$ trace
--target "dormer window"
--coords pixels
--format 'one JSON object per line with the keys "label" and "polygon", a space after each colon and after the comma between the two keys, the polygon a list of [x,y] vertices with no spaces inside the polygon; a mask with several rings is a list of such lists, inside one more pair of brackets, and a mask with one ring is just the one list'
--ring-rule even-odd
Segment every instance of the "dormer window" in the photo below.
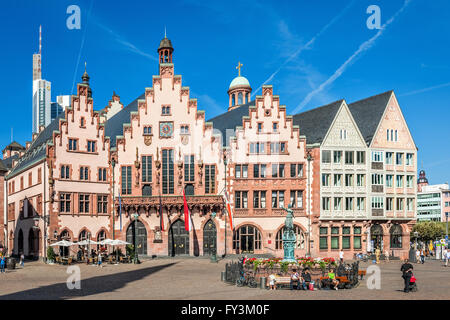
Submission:
{"label": "dormer window", "polygon": [[152,135],[152,126],[144,126],[144,129],[143,134],[146,135]]}
{"label": "dormer window", "polygon": [[342,140],[346,140],[347,138],[347,133],[346,129],[341,129],[340,132],[340,139]]}
{"label": "dormer window", "polygon": [[171,115],[171,107],[166,105],[167,106],[162,106],[162,115]]}
{"label": "dormer window", "polygon": [[276,133],[278,132],[278,123],[273,123],[273,132]]}
{"label": "dormer window", "polygon": [[80,127],[84,128],[85,126],[85,121],[84,117],[81,117],[80,122]]}

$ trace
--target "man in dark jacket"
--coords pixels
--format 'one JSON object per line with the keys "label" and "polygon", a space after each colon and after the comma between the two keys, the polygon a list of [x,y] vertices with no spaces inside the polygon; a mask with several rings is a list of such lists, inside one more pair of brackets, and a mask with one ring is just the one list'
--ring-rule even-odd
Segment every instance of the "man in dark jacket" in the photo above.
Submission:
{"label": "man in dark jacket", "polygon": [[309,285],[312,283],[311,276],[309,268],[305,268],[303,271],[302,276],[303,281],[302,284],[304,290],[308,290]]}
{"label": "man in dark jacket", "polygon": [[410,264],[408,259],[406,259],[405,258],[404,263],[401,267],[400,271],[402,271],[402,276],[405,282],[405,286],[404,291],[405,293],[409,293],[410,289],[410,279],[411,281],[413,267],[412,264]]}

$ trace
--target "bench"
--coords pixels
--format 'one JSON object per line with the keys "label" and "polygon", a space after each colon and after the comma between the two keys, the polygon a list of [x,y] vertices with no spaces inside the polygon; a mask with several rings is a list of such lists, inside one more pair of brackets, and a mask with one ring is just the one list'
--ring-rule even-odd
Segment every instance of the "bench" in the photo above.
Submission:
{"label": "bench", "polygon": [[361,281],[366,274],[366,270],[359,270],[358,272],[358,276],[360,276]]}
{"label": "bench", "polygon": [[348,276],[336,276],[336,280],[338,280],[339,281],[338,288],[341,289],[345,288],[346,285],[350,284],[350,282],[347,277]]}
{"label": "bench", "polygon": [[[291,279],[290,276],[286,277],[282,277],[278,276],[275,279],[275,283],[276,289],[285,288],[291,289],[290,288]],[[267,287],[270,288],[270,280],[271,279],[267,278]]]}

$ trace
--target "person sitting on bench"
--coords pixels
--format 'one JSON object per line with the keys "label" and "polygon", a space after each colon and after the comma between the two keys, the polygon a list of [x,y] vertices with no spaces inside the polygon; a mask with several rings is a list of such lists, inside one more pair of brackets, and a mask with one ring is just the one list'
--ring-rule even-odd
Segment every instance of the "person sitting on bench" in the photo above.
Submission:
{"label": "person sitting on bench", "polygon": [[302,285],[304,290],[308,290],[310,284],[314,284],[314,281],[311,280],[311,275],[310,270],[309,268],[305,268],[302,273],[302,278],[303,280]]}
{"label": "person sitting on bench", "polygon": [[[293,269],[291,276],[290,286],[291,290],[294,290],[294,288],[298,290],[300,289],[300,285],[301,281],[300,277],[296,269]],[[294,286],[295,284],[295,288]]]}
{"label": "person sitting on bench", "polygon": [[335,269],[333,269],[328,273],[328,277],[330,280],[330,288],[332,288],[336,290],[338,290],[339,279],[338,281],[336,278]]}

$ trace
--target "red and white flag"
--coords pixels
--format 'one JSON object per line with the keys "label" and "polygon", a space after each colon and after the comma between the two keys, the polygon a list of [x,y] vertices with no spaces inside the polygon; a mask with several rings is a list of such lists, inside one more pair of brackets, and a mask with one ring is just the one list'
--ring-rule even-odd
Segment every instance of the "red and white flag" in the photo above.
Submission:
{"label": "red and white flag", "polygon": [[228,195],[225,191],[225,195],[226,207],[228,212],[230,223],[231,230],[233,230],[233,216],[232,212],[231,205],[228,198]]}
{"label": "red and white flag", "polygon": [[192,230],[192,224],[189,209],[188,207],[186,198],[184,190],[183,191],[184,211],[184,212],[185,230],[189,232]]}

